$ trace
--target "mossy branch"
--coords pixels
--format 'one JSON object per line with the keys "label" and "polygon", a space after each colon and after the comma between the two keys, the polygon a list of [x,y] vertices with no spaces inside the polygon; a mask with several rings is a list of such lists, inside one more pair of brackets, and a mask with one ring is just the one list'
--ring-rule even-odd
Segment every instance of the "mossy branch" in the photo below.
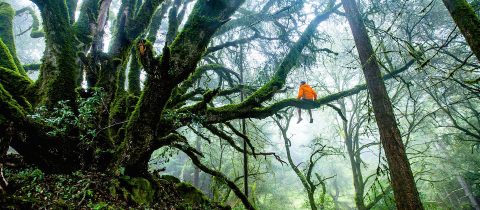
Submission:
{"label": "mossy branch", "polygon": [[[2,2],[0,2],[0,38],[8,49],[11,56],[12,57],[15,64],[16,68],[10,68],[13,70],[18,70],[19,73],[23,75],[27,75],[26,74],[20,61],[17,56],[16,52],[16,48],[14,39],[13,26],[13,19],[15,15],[15,11],[13,9],[9,4]],[[5,57],[1,58],[0,59],[4,59]]]}
{"label": "mossy branch", "polygon": [[206,55],[224,49],[224,48],[233,47],[248,43],[260,37],[259,33],[257,31],[255,34],[250,37],[238,39],[238,40],[226,42],[225,43],[214,46],[207,48],[206,52],[205,53]]}
{"label": "mossy branch", "polygon": [[455,22],[458,27],[465,38],[468,44],[479,61],[480,59],[480,19],[468,1],[464,0],[443,0],[443,2],[447,8]]}
{"label": "mossy branch", "polygon": [[78,19],[74,25],[75,33],[78,39],[84,44],[87,49],[91,43],[93,39],[94,33],[96,27],[104,27],[102,26],[97,26],[97,18],[99,14],[100,5],[98,0],[84,0],[80,8],[80,14]]}
{"label": "mossy branch", "polygon": [[275,74],[270,81],[249,97],[243,102],[242,101],[243,106],[257,106],[261,103],[272,98],[274,94],[284,86],[287,77],[289,73],[297,64],[298,59],[301,55],[303,49],[308,45],[315,34],[317,27],[322,21],[327,20],[330,15],[340,7],[340,5],[333,6],[334,1],[330,1],[330,5],[326,11],[318,15],[312,20],[299,39],[290,50],[280,65],[277,69]]}
{"label": "mossy branch", "polygon": [[[284,108],[291,107],[310,109],[318,108],[339,99],[359,93],[359,92],[367,89],[366,83],[350,89],[326,96],[320,98],[310,103],[304,103],[306,102],[294,98],[286,99],[280,101],[266,107],[251,108],[245,108],[238,104],[225,106],[216,108],[209,108],[206,113],[206,123],[215,123],[224,122],[235,119],[246,118],[255,118],[262,119],[273,115]],[[383,80],[388,80],[410,68],[416,61],[411,60],[400,68],[382,77]]]}
{"label": "mossy branch", "polygon": [[21,75],[17,72],[0,66],[0,81],[13,96],[19,97],[27,95],[33,83],[28,77]]}
{"label": "mossy branch", "polygon": [[258,13],[251,15],[246,15],[243,17],[230,21],[221,27],[215,34],[215,36],[219,36],[224,34],[237,28],[242,27],[251,26],[261,22],[266,22],[280,19],[290,15],[293,13],[300,11],[303,7],[304,1],[303,0],[299,1],[295,1],[293,4],[280,9],[272,13],[267,13],[267,11],[272,5],[268,6]]}
{"label": "mossy branch", "polygon": [[138,11],[137,15],[132,14],[127,23],[126,31],[127,33],[127,37],[132,41],[134,40],[147,29],[150,24],[152,17],[160,4],[165,0],[146,0],[141,6],[139,10]]}
{"label": "mossy branch", "polygon": [[27,65],[23,65],[23,67],[25,70],[26,71],[36,71],[40,70],[41,66],[41,64],[25,64]]}
{"label": "mossy branch", "polygon": [[30,37],[33,38],[40,38],[45,36],[44,32],[40,28],[40,22],[38,16],[33,9],[34,8],[29,7],[25,7],[21,9],[16,11],[16,16],[18,16],[24,13],[28,13],[32,18],[32,21]]}
{"label": "mossy branch", "polygon": [[148,31],[147,40],[153,43],[155,43],[157,34],[160,27],[163,19],[171,3],[171,1],[165,1],[161,6],[154,14],[150,23]]}
{"label": "mossy branch", "polygon": [[[165,110],[165,106],[172,95],[172,91],[177,85],[183,81],[194,71],[214,33],[221,25],[223,25],[245,0],[221,0],[217,1],[199,0],[196,3],[181,33],[177,36],[175,40],[169,47],[169,55],[167,60],[163,54],[161,61],[153,65],[142,61],[146,71],[155,72],[159,72],[154,74],[148,75],[144,90],[136,107],[130,118],[127,128],[126,140],[129,144],[125,151],[131,155],[128,158],[126,168],[135,169],[139,165],[145,165],[143,157],[145,153],[152,152],[149,148],[150,142],[159,130],[165,128],[158,128],[161,118],[159,118]],[[168,78],[154,78],[157,76],[163,76],[162,72],[168,73]],[[141,55],[139,60],[144,60],[143,55]],[[126,171],[130,173],[137,173],[134,171]],[[168,65],[165,65],[166,61],[168,61]],[[144,61],[155,60],[149,59]]]}
{"label": "mossy branch", "polygon": [[4,43],[2,39],[0,37],[0,66],[3,67],[10,69],[16,72],[18,72],[18,70],[13,57],[9,49]]}

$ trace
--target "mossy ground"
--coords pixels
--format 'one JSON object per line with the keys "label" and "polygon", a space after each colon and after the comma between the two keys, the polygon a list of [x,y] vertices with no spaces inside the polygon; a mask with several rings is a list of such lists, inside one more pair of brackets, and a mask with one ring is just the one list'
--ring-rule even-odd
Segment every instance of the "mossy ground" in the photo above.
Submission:
{"label": "mossy ground", "polygon": [[0,203],[1,209],[231,209],[217,204],[211,203],[200,191],[188,184],[179,182],[177,179],[170,177],[160,177],[154,187],[150,182],[143,178],[134,178],[125,176],[113,177],[102,173],[96,172],[77,171],[71,174],[45,174],[39,169],[29,165],[14,166],[8,165],[5,168],[5,176],[10,183],[7,195],[0,195]]}

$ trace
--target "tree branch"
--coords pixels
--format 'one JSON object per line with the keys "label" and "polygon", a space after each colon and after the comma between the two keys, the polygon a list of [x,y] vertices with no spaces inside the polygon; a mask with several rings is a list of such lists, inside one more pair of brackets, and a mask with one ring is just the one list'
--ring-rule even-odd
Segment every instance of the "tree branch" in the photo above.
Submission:
{"label": "tree branch", "polygon": [[197,156],[192,147],[184,145],[177,144],[173,144],[172,146],[182,151],[187,155],[188,155],[194,164],[200,169],[206,173],[211,175],[219,179],[227,184],[241,201],[244,205],[246,209],[250,210],[254,210],[255,209],[248,199],[237,186],[236,186],[234,182],[230,180],[223,174],[222,173],[209,168],[203,164],[202,164],[200,160]]}
{"label": "tree branch", "polygon": [[[246,108],[242,106],[242,104],[227,105],[222,107],[214,108],[209,108],[206,113],[206,123],[216,123],[223,122],[235,119],[246,118],[253,118],[262,119],[273,115],[279,111],[287,107],[294,107],[308,109],[318,108],[322,106],[342,98],[356,94],[367,89],[366,83],[361,85],[358,85],[351,89],[339,92],[322,97],[310,103],[304,103],[303,101],[292,98],[290,99],[285,99],[265,107],[253,108]],[[405,71],[416,62],[411,60],[398,70],[393,71],[389,74],[382,76],[383,80],[388,80]]]}
{"label": "tree branch", "polygon": [[44,30],[40,30],[40,24],[39,19],[37,15],[34,10],[30,7],[24,7],[23,9],[17,10],[15,15],[18,16],[24,13],[28,13],[32,18],[32,21],[30,37],[33,38],[37,38],[44,37],[45,35],[43,31]]}

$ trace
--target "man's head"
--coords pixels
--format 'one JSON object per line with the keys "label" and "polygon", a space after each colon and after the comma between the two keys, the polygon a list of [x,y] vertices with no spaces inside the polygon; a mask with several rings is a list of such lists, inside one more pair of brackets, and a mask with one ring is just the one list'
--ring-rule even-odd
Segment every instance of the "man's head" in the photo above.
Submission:
{"label": "man's head", "polygon": [[301,81],[300,84],[301,85],[303,85],[307,83],[305,81]]}

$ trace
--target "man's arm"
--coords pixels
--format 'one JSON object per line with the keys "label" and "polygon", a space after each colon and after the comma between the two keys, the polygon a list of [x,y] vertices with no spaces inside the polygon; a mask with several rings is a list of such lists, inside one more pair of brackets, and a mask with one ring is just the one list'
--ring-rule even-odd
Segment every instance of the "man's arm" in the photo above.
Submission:
{"label": "man's arm", "polygon": [[302,87],[300,87],[298,92],[297,99],[301,99],[303,96],[303,91],[304,91]]}

